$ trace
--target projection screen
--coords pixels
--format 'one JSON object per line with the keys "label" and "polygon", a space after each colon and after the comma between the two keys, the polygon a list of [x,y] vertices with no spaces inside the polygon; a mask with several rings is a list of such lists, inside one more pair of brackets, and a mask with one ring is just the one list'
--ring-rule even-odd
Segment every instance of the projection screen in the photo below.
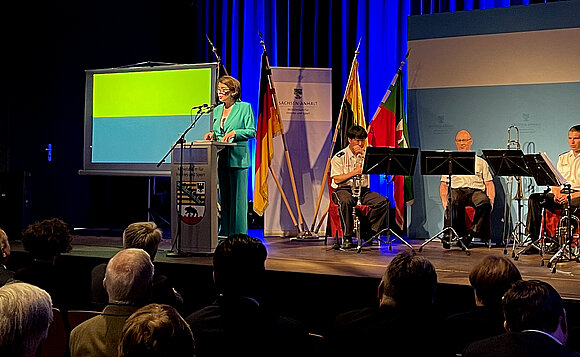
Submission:
{"label": "projection screen", "polygon": [[[175,142],[194,120],[197,112],[193,107],[205,104],[214,104],[217,63],[174,65],[103,69],[86,71],[83,169],[78,174],[91,175],[157,176],[170,176],[170,155],[159,168],[157,165]],[[202,139],[205,132],[209,131],[212,121],[212,113],[202,114],[199,120],[186,136],[187,141]]]}

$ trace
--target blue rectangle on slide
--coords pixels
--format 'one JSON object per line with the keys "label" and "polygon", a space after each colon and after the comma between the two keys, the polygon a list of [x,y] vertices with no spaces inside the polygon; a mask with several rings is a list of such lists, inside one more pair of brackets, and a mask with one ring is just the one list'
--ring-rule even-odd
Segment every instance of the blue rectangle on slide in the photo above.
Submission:
{"label": "blue rectangle on slide", "polygon": [[[92,163],[158,163],[186,129],[190,126],[192,118],[188,115],[179,116],[173,116],[123,117],[116,117],[94,118],[93,123]],[[186,136],[186,141],[200,140],[209,128],[210,115],[203,115],[194,128],[192,128]],[[170,163],[170,156],[165,160]]]}

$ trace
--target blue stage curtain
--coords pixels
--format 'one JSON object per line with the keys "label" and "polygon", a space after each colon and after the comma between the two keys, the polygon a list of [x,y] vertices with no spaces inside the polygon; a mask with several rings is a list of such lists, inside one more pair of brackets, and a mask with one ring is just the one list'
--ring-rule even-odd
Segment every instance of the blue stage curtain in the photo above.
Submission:
{"label": "blue stage curtain", "polygon": [[[257,100],[259,88],[260,58],[262,51],[258,34],[262,33],[272,66],[321,67],[333,68],[332,110],[333,120],[336,121],[355,50],[360,38],[361,42],[358,56],[361,87],[367,120],[370,121],[406,53],[407,16],[524,5],[546,1],[512,0],[317,0],[311,1],[301,0],[194,0],[197,13],[196,19],[199,23],[192,26],[199,33],[195,47],[198,52],[196,60],[210,62],[215,59],[202,31],[206,32],[215,45],[228,72],[242,82],[242,100],[252,103],[257,116]],[[387,187],[387,180],[381,176],[371,179],[371,187],[392,199],[392,188]],[[253,199],[254,171],[252,166],[248,192],[249,200]],[[253,163],[255,142],[251,142],[252,158]]]}

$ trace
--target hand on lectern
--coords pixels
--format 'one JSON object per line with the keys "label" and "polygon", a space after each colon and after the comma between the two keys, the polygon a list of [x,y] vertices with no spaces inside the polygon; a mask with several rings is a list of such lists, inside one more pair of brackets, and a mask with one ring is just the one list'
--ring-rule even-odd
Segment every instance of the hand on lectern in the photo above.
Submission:
{"label": "hand on lectern", "polygon": [[212,140],[213,138],[213,132],[209,132],[204,135],[204,140]]}
{"label": "hand on lectern", "polygon": [[234,130],[231,131],[225,134],[221,141],[224,142],[232,142],[235,137],[236,133]]}

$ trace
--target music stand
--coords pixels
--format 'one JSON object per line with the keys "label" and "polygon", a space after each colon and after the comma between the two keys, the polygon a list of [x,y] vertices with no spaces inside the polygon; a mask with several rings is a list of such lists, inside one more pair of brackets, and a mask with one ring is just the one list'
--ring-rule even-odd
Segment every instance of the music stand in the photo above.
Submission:
{"label": "music stand", "polygon": [[[418,148],[400,148],[378,147],[367,147],[364,160],[362,174],[378,174],[393,175],[412,176],[414,172],[418,152]],[[413,247],[409,243],[396,233],[390,229],[389,216],[387,211],[387,227],[377,233],[365,241],[358,240],[357,254],[361,252],[363,246],[368,245],[375,239],[384,244],[388,245],[390,251],[392,248],[392,242],[398,239],[408,247],[414,251]],[[386,233],[387,240],[381,240],[382,233]],[[395,235],[396,239],[391,239],[391,235]]]}
{"label": "music stand", "polygon": [[[529,171],[522,150],[499,149],[497,150],[482,150],[484,156],[495,176],[507,176],[516,178],[518,185],[518,192],[521,192],[521,176],[532,176]],[[522,201],[523,197],[517,197],[514,199],[518,200],[518,211],[517,222],[505,241],[504,254],[507,254],[507,247],[511,241],[513,241],[512,250],[512,257],[515,257],[515,248],[516,244],[523,244],[523,237],[522,227],[526,227],[522,220],[522,212],[523,206]],[[509,220],[507,218],[509,217],[507,212],[511,212],[511,190],[510,193],[510,203],[504,215],[504,224],[508,224]]]}
{"label": "music stand", "polygon": [[[448,175],[448,189],[447,206],[450,215],[449,226],[445,226],[442,230],[424,242],[419,248],[419,252],[422,252],[423,247],[432,241],[448,232],[452,235],[448,243],[450,246],[452,242],[458,242],[461,248],[468,255],[470,255],[469,250],[460,238],[453,227],[453,209],[451,193],[451,179],[452,175],[475,175],[475,152],[451,151],[421,151],[421,175]],[[439,239],[444,241],[444,238]]]}

